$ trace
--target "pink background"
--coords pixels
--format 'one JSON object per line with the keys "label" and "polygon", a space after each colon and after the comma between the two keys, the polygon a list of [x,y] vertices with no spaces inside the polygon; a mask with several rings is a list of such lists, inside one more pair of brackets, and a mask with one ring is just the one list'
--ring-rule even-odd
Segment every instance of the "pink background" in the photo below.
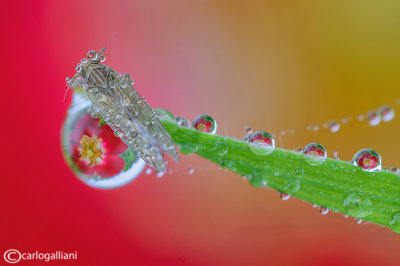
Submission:
{"label": "pink background", "polygon": [[[125,187],[108,191],[92,189],[77,180],[64,162],[60,148],[60,129],[71,99],[71,92],[64,103],[65,77],[73,75],[76,63],[91,49],[99,50],[109,41],[106,63],[118,71],[131,73],[138,90],[154,108],[159,107],[171,110],[174,114],[192,119],[203,112],[213,115],[219,124],[218,134],[242,138],[245,126],[278,134],[281,130],[296,129],[295,135],[281,136],[278,146],[290,149],[315,141],[326,145],[330,158],[335,149],[343,160],[350,160],[357,150],[368,147],[376,149],[383,156],[384,168],[398,164],[398,134],[400,127],[399,118],[374,128],[355,120],[356,115],[389,103],[399,111],[396,101],[399,96],[400,28],[399,1],[253,1],[249,4],[239,1],[115,1],[25,1],[2,4],[2,85],[1,110],[2,132],[0,206],[0,254],[13,247],[23,252],[37,251],[48,252],[59,250],[78,253],[78,263],[84,265],[400,265],[400,236],[385,228],[369,224],[357,225],[353,219],[332,213],[323,216],[309,204],[296,199],[281,201],[276,191],[253,188],[236,174],[221,170],[211,163],[194,155],[184,156],[179,164],[170,162],[171,174],[159,179],[152,175],[142,175]],[[340,119],[351,115],[354,119],[337,133],[331,133],[324,129],[314,132],[306,131],[307,126]],[[186,173],[187,167],[195,167],[193,176]]]}

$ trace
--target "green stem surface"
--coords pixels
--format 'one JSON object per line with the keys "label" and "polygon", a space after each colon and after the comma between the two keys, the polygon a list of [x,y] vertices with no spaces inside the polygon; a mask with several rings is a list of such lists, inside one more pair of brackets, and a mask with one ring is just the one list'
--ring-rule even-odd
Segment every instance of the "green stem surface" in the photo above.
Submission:
{"label": "green stem surface", "polygon": [[[268,186],[272,188],[308,202],[327,208],[333,211],[358,218],[373,223],[389,227],[389,221],[394,214],[400,212],[400,177],[395,173],[384,170],[377,172],[366,172],[347,162],[332,159],[328,159],[320,165],[315,166],[311,165],[306,161],[301,153],[277,148],[268,156],[260,156],[253,153],[245,141],[223,136],[209,134],[192,129],[178,126],[172,121],[165,119],[162,121],[167,131],[178,146],[181,152],[186,154],[195,153],[223,167],[248,178],[251,185],[258,187]],[[225,145],[228,151],[224,154]]]}

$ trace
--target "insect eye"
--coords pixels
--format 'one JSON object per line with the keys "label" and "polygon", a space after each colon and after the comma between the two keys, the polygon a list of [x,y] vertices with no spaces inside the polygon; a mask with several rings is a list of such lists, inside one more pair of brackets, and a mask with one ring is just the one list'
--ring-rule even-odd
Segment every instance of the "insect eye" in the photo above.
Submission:
{"label": "insect eye", "polygon": [[91,60],[95,60],[97,57],[97,53],[95,52],[97,51],[91,50],[87,53],[87,58]]}

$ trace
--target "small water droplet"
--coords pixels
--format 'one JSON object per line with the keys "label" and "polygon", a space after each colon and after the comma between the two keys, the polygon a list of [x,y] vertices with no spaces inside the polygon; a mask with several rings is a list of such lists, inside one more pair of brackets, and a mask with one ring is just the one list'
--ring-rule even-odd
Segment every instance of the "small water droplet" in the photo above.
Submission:
{"label": "small water droplet", "polygon": [[389,225],[392,230],[393,231],[397,233],[400,233],[400,212],[398,212],[391,216],[391,217],[389,221]]}
{"label": "small water droplet", "polygon": [[321,206],[320,205],[319,210],[322,215],[324,215],[328,214],[329,210],[329,209],[323,206]]}
{"label": "small water droplet", "polygon": [[328,126],[330,131],[332,132],[336,132],[339,131],[340,127],[340,124],[339,123],[335,121],[330,121],[332,122],[329,122]]}
{"label": "small water droplet", "polygon": [[106,58],[104,55],[100,55],[100,59],[99,57],[100,61],[101,62],[105,62]]}
{"label": "small water droplet", "polygon": [[376,171],[380,171],[382,167],[382,164],[380,155],[375,151],[371,149],[363,149],[358,152],[355,155],[352,161],[353,164],[358,167],[365,171],[372,172]]}
{"label": "small water droplet", "polygon": [[245,127],[246,133],[246,134],[250,135],[253,131],[252,128],[248,127]]}
{"label": "small water droplet", "polygon": [[91,60],[95,60],[97,57],[97,53],[95,52],[97,51],[91,50],[87,53],[87,58]]}
{"label": "small water droplet", "polygon": [[166,172],[157,172],[156,177],[159,178],[163,177],[165,173]]}
{"label": "small water droplet", "polygon": [[301,167],[296,167],[295,172],[294,170],[294,174],[297,178],[301,178],[299,179],[303,178],[304,174],[305,174],[305,170]]}
{"label": "small water droplet", "polygon": [[363,121],[364,119],[364,115],[363,114],[359,114],[357,117],[358,121]]}
{"label": "small water droplet", "polygon": [[395,114],[395,111],[390,106],[384,105],[379,109],[379,113],[382,118],[383,121],[386,122],[391,121],[393,118]]}
{"label": "small water droplet", "polygon": [[370,198],[366,196],[360,195],[356,193],[350,193],[345,199],[343,203],[343,206],[349,215],[360,218],[370,215],[372,212],[372,202]]}
{"label": "small water droplet", "polygon": [[69,84],[71,83],[72,79],[70,77],[66,77],[66,83]]}
{"label": "small water droplet", "polygon": [[217,129],[217,124],[216,122],[211,116],[207,115],[198,115],[193,122],[193,128],[199,131],[207,132],[213,134],[215,134]]}
{"label": "small water droplet", "polygon": [[344,117],[346,118],[342,118],[342,123],[345,124],[346,124],[351,121],[352,117]]}
{"label": "small water droplet", "polygon": [[300,147],[299,147],[294,150],[297,152],[302,153],[303,151],[304,150]]}
{"label": "small water droplet", "polygon": [[290,195],[286,193],[282,192],[279,192],[279,196],[282,200],[286,200],[290,199]]}
{"label": "small water droplet", "polygon": [[375,111],[370,111],[366,114],[366,118],[367,120],[369,125],[371,126],[375,126],[379,124],[381,120],[381,116]]}
{"label": "small water droplet", "polygon": [[122,131],[120,130],[116,130],[114,135],[119,138],[123,137],[124,135]]}
{"label": "small water droplet", "polygon": [[390,170],[391,172],[395,173],[400,176],[400,170],[399,169],[395,167],[391,167]]}
{"label": "small water droplet", "polygon": [[319,126],[318,125],[314,125],[312,128],[313,131],[318,131],[319,130]]}
{"label": "small water droplet", "polygon": [[215,145],[214,150],[218,155],[222,156],[227,154],[228,150],[228,149],[227,145],[221,142],[217,142]]}
{"label": "small water droplet", "polygon": [[187,169],[187,173],[191,175],[192,174],[194,173],[194,168],[191,167]]}
{"label": "small water droplet", "polygon": [[303,155],[307,162],[311,165],[319,165],[326,161],[327,155],[326,149],[320,144],[316,143],[310,143],[305,147],[303,151]]}
{"label": "small water droplet", "polygon": [[286,135],[286,131],[284,130],[282,130],[280,134],[283,136]]}
{"label": "small water droplet", "polygon": [[178,117],[175,117],[176,122],[178,126],[189,128],[190,128],[190,124],[189,120],[186,119],[182,117],[176,116]]}
{"label": "small water droplet", "polygon": [[284,189],[286,190],[284,191],[287,191],[291,193],[295,193],[299,191],[301,187],[301,182],[298,180],[292,180],[287,184],[286,184]]}
{"label": "small water droplet", "polygon": [[152,173],[152,169],[151,168],[147,168],[145,171],[146,175],[150,175]]}
{"label": "small water droplet", "polygon": [[265,175],[261,174],[257,174],[253,175],[250,175],[249,178],[249,183],[254,187],[258,188],[267,186],[267,177]]}
{"label": "small water droplet", "polygon": [[363,220],[361,219],[355,218],[355,222],[358,224],[362,224]]}
{"label": "small water droplet", "polygon": [[266,156],[270,154],[274,151],[275,147],[275,141],[273,137],[268,133],[264,131],[257,131],[250,136],[248,140],[248,144],[251,151],[255,154],[262,156]]}

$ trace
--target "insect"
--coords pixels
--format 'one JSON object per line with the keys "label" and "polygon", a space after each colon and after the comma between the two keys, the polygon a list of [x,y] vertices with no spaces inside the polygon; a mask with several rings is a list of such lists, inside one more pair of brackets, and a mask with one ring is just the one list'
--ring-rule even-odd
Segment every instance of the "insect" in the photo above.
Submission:
{"label": "insect", "polygon": [[150,106],[146,103],[146,99],[141,97],[137,91],[133,86],[133,82],[128,74],[120,74],[110,67],[102,64],[105,60],[105,47],[98,52],[91,50],[87,53],[87,57],[82,59],[76,68],[77,72],[72,79],[67,78],[68,85],[73,88],[79,86],[83,88],[92,104],[90,108],[89,113],[95,118],[102,118],[113,130],[115,134],[129,147],[137,151],[140,157],[159,172],[166,172],[166,164],[163,159],[163,151],[167,152],[172,158],[178,161],[179,159],[174,143],[162,124],[157,115]]}

